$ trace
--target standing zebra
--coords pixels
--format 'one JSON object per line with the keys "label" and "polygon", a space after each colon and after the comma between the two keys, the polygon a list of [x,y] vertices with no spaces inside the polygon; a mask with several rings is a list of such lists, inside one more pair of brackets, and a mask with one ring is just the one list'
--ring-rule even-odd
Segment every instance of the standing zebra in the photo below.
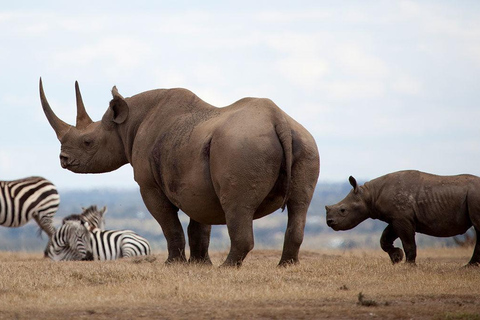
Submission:
{"label": "standing zebra", "polygon": [[50,258],[55,261],[66,260],[113,260],[125,257],[129,257],[143,255],[148,255],[152,252],[148,241],[134,232],[129,230],[100,230],[97,228],[90,231],[89,223],[78,220],[67,220],[57,231],[51,240],[47,253]]}
{"label": "standing zebra", "polygon": [[88,222],[91,230],[98,228],[98,229],[103,230],[105,229],[105,220],[104,216],[107,210],[107,208],[105,205],[102,209],[98,210],[96,205],[93,205],[87,208],[82,208],[82,214],[72,214],[67,216],[63,219],[62,224],[66,224],[66,221],[75,220],[80,220],[84,222]]}
{"label": "standing zebra", "polygon": [[44,178],[40,177],[31,177],[12,181],[0,181],[0,225],[7,227],[19,227],[24,225],[33,217],[41,229],[50,237],[56,232],[52,222],[53,217],[57,210],[60,202],[59,196],[56,188],[51,182]]}

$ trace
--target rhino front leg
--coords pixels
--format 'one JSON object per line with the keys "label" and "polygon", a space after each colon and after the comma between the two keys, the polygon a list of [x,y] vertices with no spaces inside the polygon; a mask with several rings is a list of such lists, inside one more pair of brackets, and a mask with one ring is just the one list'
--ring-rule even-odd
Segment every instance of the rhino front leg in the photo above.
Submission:
{"label": "rhino front leg", "polygon": [[201,224],[197,222],[190,218],[190,222],[187,229],[188,234],[188,238],[190,250],[190,256],[189,263],[199,263],[211,265],[212,263],[209,256],[208,251],[210,239],[211,229],[210,225]]}
{"label": "rhino front leg", "polygon": [[403,251],[402,249],[393,246],[394,242],[398,237],[398,236],[395,232],[392,225],[388,225],[383,232],[380,241],[381,248],[386,252],[388,253],[393,264],[394,264],[398,263],[402,261],[404,256]]}
{"label": "rhino front leg", "polygon": [[178,209],[167,199],[163,193],[156,188],[150,188],[140,187],[140,191],[145,204],[148,210],[161,226],[163,232],[167,242],[168,256],[166,263],[179,262],[186,262],[185,249],[185,236],[180,222],[178,216]]}

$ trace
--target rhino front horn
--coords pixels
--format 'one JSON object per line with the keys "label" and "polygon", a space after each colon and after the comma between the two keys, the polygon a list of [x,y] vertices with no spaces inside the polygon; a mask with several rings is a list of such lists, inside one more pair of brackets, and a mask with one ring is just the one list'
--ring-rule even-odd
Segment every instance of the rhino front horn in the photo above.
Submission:
{"label": "rhino front horn", "polygon": [[57,117],[50,107],[48,102],[45,96],[43,88],[42,79],[40,78],[39,86],[41,103],[45,114],[50,124],[54,130],[58,138],[60,141],[65,134],[72,126],[63,121]]}

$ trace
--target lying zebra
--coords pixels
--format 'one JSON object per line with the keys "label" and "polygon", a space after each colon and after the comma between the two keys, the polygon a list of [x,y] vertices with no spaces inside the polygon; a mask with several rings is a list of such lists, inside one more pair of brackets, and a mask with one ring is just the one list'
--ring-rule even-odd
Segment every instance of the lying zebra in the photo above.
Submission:
{"label": "lying zebra", "polygon": [[53,260],[57,261],[64,260],[113,260],[125,257],[129,257],[143,255],[148,255],[152,252],[148,241],[134,232],[129,230],[101,230],[97,228],[90,230],[89,223],[81,220],[67,220],[57,231],[52,238],[47,252],[49,257]]}

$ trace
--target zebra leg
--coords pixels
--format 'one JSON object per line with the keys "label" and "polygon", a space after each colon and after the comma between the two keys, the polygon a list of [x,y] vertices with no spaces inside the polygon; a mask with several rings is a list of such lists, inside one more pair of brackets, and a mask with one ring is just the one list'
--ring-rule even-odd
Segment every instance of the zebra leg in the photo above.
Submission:
{"label": "zebra leg", "polygon": [[53,225],[53,220],[51,216],[45,216],[39,217],[38,215],[34,215],[34,218],[37,224],[39,225],[40,229],[44,231],[48,236],[50,238],[54,235],[56,230],[55,229]]}
{"label": "zebra leg", "polygon": [[188,235],[188,239],[190,250],[190,256],[189,263],[199,263],[211,265],[212,263],[209,256],[208,251],[209,244],[210,240],[211,226],[209,225],[201,224],[197,222],[190,218],[190,222],[187,229]]}
{"label": "zebra leg", "polygon": [[48,240],[49,238],[47,245],[44,250],[44,257],[48,257],[48,249],[51,244],[51,239],[52,237],[55,233],[55,229],[53,225],[52,217],[50,216],[44,216],[40,219],[38,215],[35,215],[34,218],[36,222],[39,226],[41,230],[40,235],[42,230],[43,231],[48,235]]}

